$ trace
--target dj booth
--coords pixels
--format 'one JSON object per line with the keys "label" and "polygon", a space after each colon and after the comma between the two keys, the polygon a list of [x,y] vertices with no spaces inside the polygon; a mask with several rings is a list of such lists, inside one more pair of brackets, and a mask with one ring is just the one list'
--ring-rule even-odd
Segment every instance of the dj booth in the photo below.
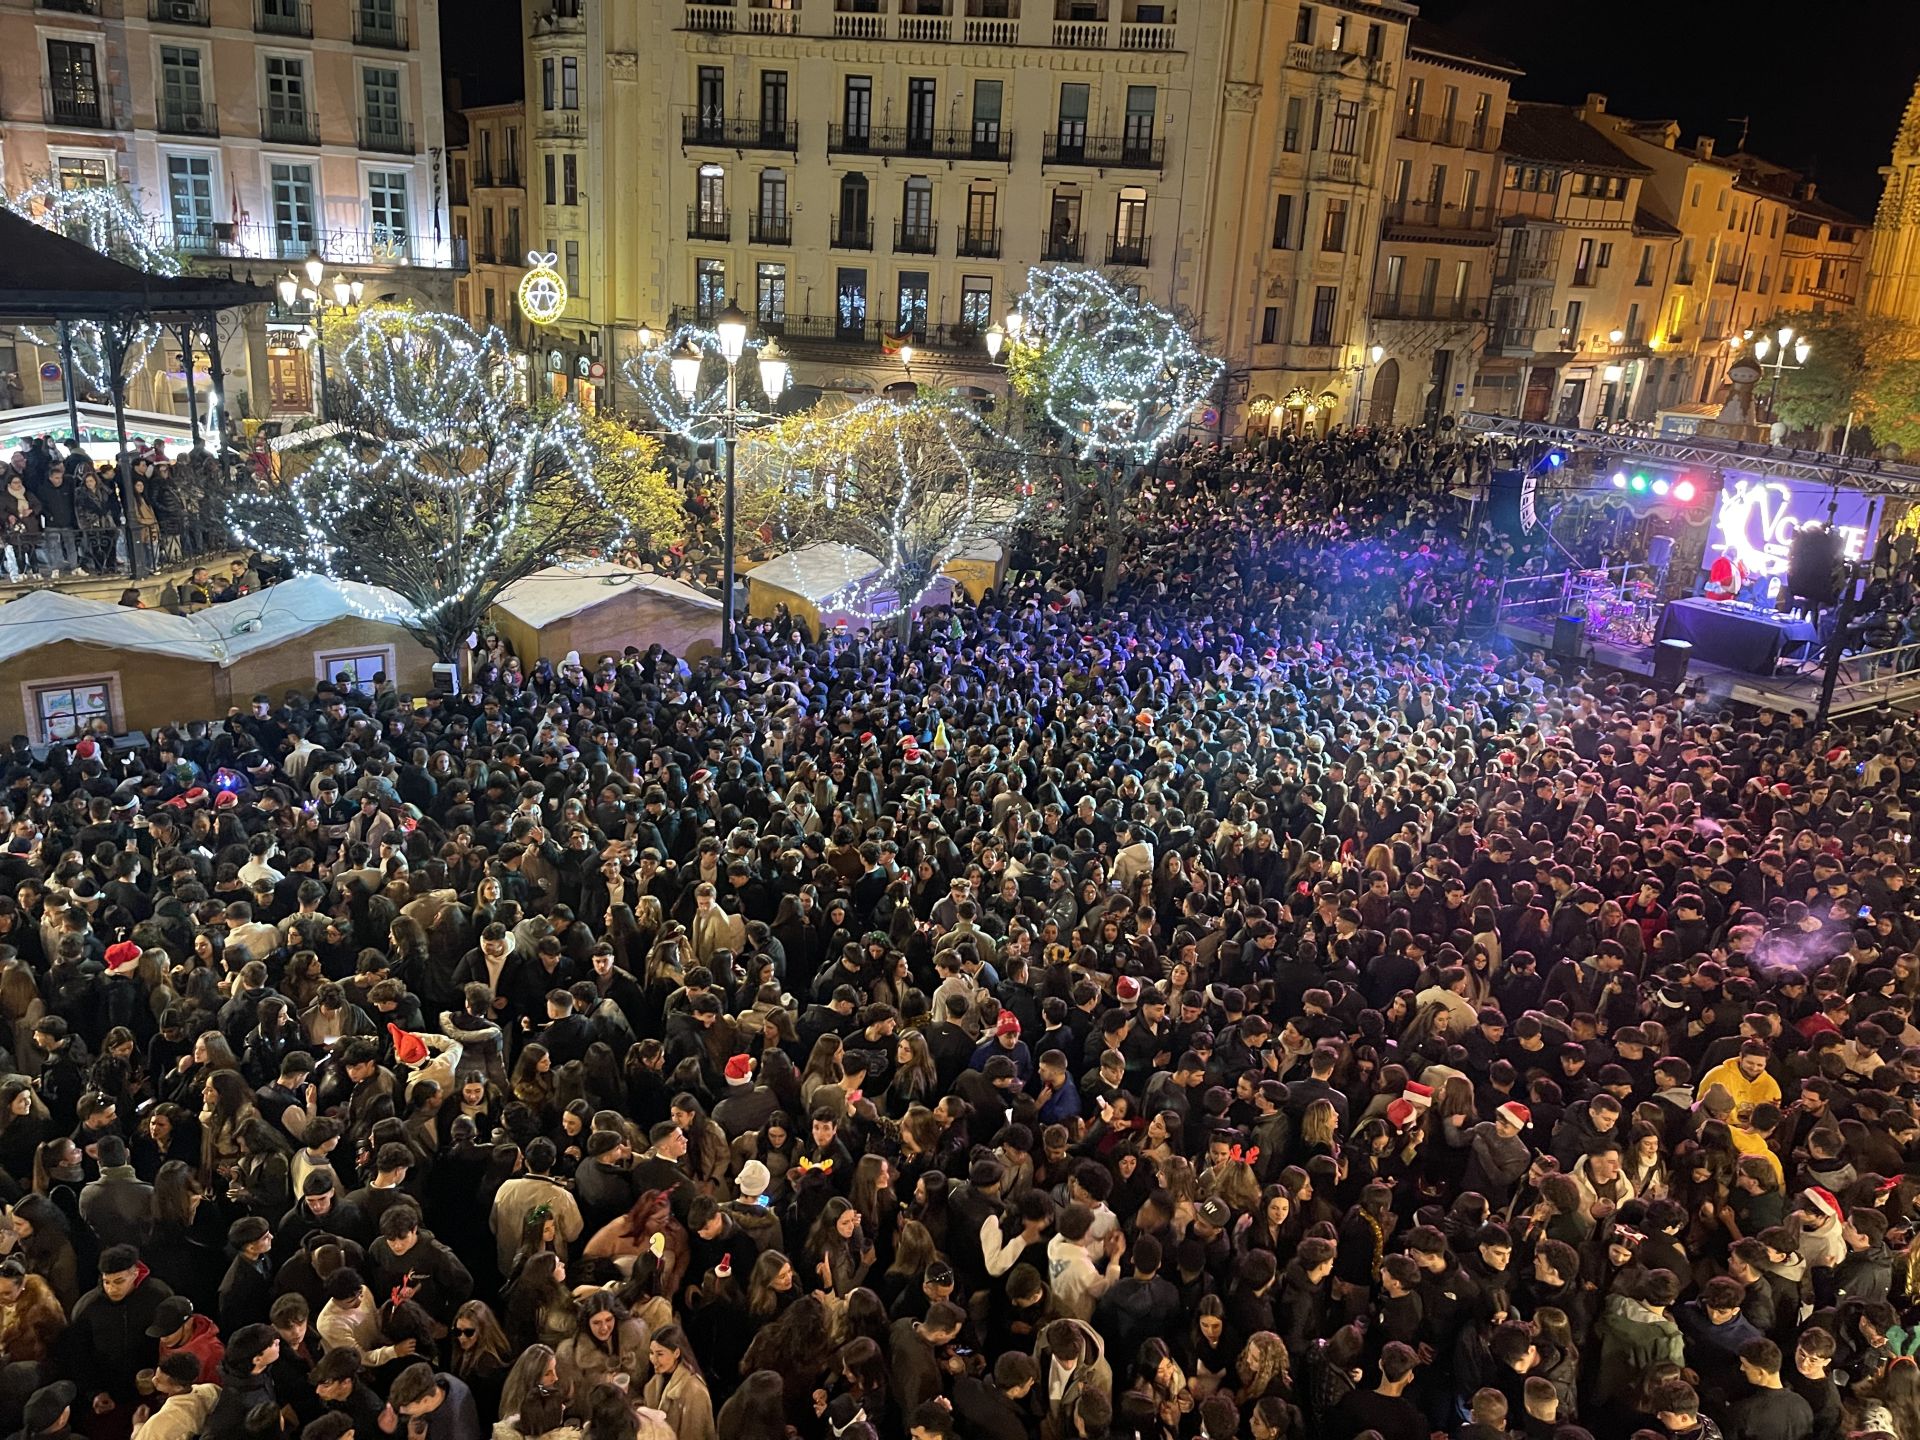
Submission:
{"label": "dj booth", "polygon": [[1694,657],[1705,662],[1758,675],[1772,675],[1782,658],[1803,659],[1819,644],[1819,634],[1812,624],[1801,618],[1735,601],[1716,601],[1699,598],[1672,600],[1663,612],[1656,638],[1686,640],[1694,646]]}

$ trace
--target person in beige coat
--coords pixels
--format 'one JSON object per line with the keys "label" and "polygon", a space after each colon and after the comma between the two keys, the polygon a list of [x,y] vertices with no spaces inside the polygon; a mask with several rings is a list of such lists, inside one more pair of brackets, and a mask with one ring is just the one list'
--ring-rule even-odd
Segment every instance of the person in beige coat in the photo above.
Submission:
{"label": "person in beige coat", "polygon": [[221,1393],[221,1387],[215,1383],[196,1384],[199,1362],[195,1356],[182,1352],[164,1358],[153,1374],[154,1394],[162,1400],[156,1410],[142,1404],[133,1414],[130,1440],[190,1440],[201,1433]]}
{"label": "person in beige coat", "polygon": [[677,1440],[718,1440],[710,1395],[686,1336],[679,1326],[667,1326],[652,1337],[649,1350],[654,1373],[645,1385],[641,1404],[663,1413]]}

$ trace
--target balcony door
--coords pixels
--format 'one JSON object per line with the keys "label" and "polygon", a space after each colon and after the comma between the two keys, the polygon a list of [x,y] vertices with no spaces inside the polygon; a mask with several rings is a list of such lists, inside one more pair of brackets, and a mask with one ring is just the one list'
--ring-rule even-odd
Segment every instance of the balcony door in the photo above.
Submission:
{"label": "balcony door", "polygon": [[316,244],[315,222],[314,176],[312,165],[275,164],[271,168],[274,237],[280,258],[304,260]]}
{"label": "balcony door", "polygon": [[930,77],[910,77],[908,83],[906,141],[910,150],[927,151],[932,150],[937,116],[936,81]]}
{"label": "balcony door", "polygon": [[841,267],[836,272],[836,331],[841,339],[864,340],[868,315],[868,278],[866,269]]}
{"label": "balcony door", "polygon": [[101,114],[97,51],[92,43],[48,40],[48,71],[54,120],[98,124]]}

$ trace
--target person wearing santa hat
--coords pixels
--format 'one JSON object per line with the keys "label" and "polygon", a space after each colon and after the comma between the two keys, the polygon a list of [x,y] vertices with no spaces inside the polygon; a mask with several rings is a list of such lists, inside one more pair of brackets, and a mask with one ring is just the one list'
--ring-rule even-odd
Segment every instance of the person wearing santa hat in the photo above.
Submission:
{"label": "person wearing santa hat", "polygon": [[1843,1232],[1843,1206],[1834,1193],[1821,1186],[1808,1186],[1802,1192],[1800,1203],[1795,1208],[1802,1217],[1800,1252],[1807,1265],[1814,1270],[1836,1267],[1848,1252]]}
{"label": "person wearing santa hat", "polygon": [[751,1056],[743,1053],[732,1056],[726,1063],[723,1074],[727,1089],[714,1105],[710,1117],[731,1143],[746,1134],[760,1131],[774,1112],[782,1109],[778,1094],[764,1084],[756,1085],[754,1061]]}
{"label": "person wearing santa hat", "polygon": [[1527,1106],[1516,1100],[1498,1106],[1493,1120],[1474,1125],[1469,1132],[1469,1157],[1461,1184],[1462,1191],[1475,1191],[1485,1196],[1495,1211],[1504,1207],[1515,1186],[1524,1178],[1532,1160],[1532,1151],[1522,1137],[1531,1125],[1531,1112]]}

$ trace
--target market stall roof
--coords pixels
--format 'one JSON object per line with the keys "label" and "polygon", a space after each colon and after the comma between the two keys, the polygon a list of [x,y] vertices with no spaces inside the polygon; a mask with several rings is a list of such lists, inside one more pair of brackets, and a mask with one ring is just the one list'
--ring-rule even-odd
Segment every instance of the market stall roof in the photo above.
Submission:
{"label": "market stall roof", "polygon": [[771,559],[746,572],[749,581],[766,583],[815,603],[838,596],[881,569],[880,560],[855,547],[835,542],[821,542]]}
{"label": "market stall roof", "polygon": [[581,567],[550,566],[508,586],[493,603],[519,620],[537,629],[578,614],[619,597],[647,593],[668,601],[718,613],[723,607],[720,599],[674,579],[610,564]]}
{"label": "market stall roof", "polygon": [[308,574],[184,617],[156,610],[138,610],[49,590],[36,591],[0,609],[0,662],[50,644],[67,641],[229,666],[237,660],[342,619],[359,617],[404,626],[413,613],[401,596],[378,587]]}
{"label": "market stall roof", "polygon": [[9,322],[70,320],[136,313],[161,321],[195,320],[209,311],[270,302],[271,291],[227,277],[153,276],[113,259],[12,211],[0,209],[0,251],[7,259],[0,271],[0,319]]}

